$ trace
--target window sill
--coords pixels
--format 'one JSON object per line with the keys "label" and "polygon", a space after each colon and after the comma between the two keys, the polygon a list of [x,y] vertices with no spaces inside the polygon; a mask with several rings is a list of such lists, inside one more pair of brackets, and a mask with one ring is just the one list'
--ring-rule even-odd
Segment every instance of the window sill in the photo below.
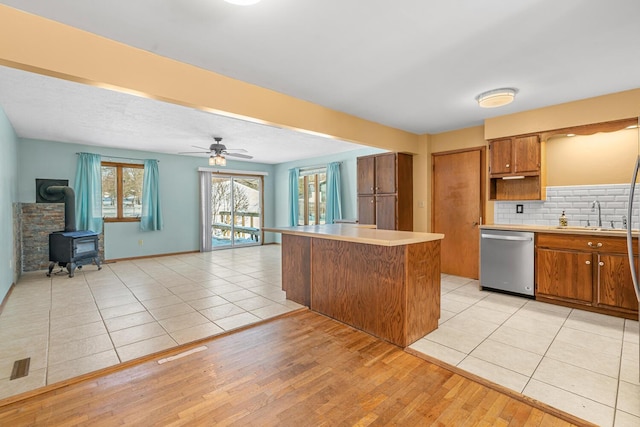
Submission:
{"label": "window sill", "polygon": [[109,217],[111,218],[103,218],[103,221],[106,223],[129,222],[140,222],[140,218],[139,217],[131,218],[115,218]]}

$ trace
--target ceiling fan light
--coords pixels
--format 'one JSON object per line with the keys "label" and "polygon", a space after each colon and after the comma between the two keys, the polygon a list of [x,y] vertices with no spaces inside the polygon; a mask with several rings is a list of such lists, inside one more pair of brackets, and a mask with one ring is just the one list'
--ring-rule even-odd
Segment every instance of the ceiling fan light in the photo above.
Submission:
{"label": "ceiling fan light", "polygon": [[475,98],[478,103],[480,107],[487,108],[493,108],[506,105],[513,102],[518,89],[510,88],[502,88],[481,93]]}

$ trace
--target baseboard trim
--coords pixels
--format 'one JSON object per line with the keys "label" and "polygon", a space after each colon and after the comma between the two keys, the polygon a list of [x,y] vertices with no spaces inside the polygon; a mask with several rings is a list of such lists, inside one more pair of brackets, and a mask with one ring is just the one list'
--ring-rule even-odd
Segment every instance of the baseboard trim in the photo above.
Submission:
{"label": "baseboard trim", "polygon": [[114,263],[119,262],[135,260],[146,259],[160,257],[164,257],[182,255],[190,254],[195,253],[199,253],[198,249],[193,251],[189,251],[169,253],[158,254],[148,255],[133,257],[110,259],[104,261],[104,264]]}
{"label": "baseboard trim", "polygon": [[13,282],[10,286],[9,290],[8,291],[5,295],[1,303],[0,304],[0,315],[1,315],[12,292],[15,286],[15,282]]}

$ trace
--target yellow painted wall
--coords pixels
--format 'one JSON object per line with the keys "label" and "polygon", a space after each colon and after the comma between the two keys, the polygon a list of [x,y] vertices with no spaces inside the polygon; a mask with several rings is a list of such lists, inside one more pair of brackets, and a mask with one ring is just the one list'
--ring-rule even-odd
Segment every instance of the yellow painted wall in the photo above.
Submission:
{"label": "yellow painted wall", "polygon": [[581,100],[513,114],[492,118],[485,120],[485,140],[507,136],[511,136],[582,125],[631,118],[640,116],[640,88],[627,91]]}
{"label": "yellow painted wall", "polygon": [[633,168],[638,154],[638,144],[639,140],[638,129],[626,129],[621,131],[583,136],[579,135],[572,137],[563,136],[550,138],[546,144],[547,186],[610,184],[630,183]]}
{"label": "yellow painted wall", "polygon": [[431,195],[431,146],[430,142],[431,136],[426,134],[419,137],[418,153],[413,158],[413,175],[414,197],[414,231],[425,232],[430,231]]}

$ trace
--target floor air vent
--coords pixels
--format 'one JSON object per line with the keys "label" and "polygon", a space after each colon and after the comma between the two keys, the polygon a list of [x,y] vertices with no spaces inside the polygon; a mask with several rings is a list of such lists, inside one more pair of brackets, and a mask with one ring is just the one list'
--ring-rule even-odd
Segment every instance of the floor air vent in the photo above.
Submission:
{"label": "floor air vent", "polygon": [[18,360],[14,362],[13,368],[10,380],[12,380],[27,376],[29,372],[30,358],[26,358],[24,359]]}

